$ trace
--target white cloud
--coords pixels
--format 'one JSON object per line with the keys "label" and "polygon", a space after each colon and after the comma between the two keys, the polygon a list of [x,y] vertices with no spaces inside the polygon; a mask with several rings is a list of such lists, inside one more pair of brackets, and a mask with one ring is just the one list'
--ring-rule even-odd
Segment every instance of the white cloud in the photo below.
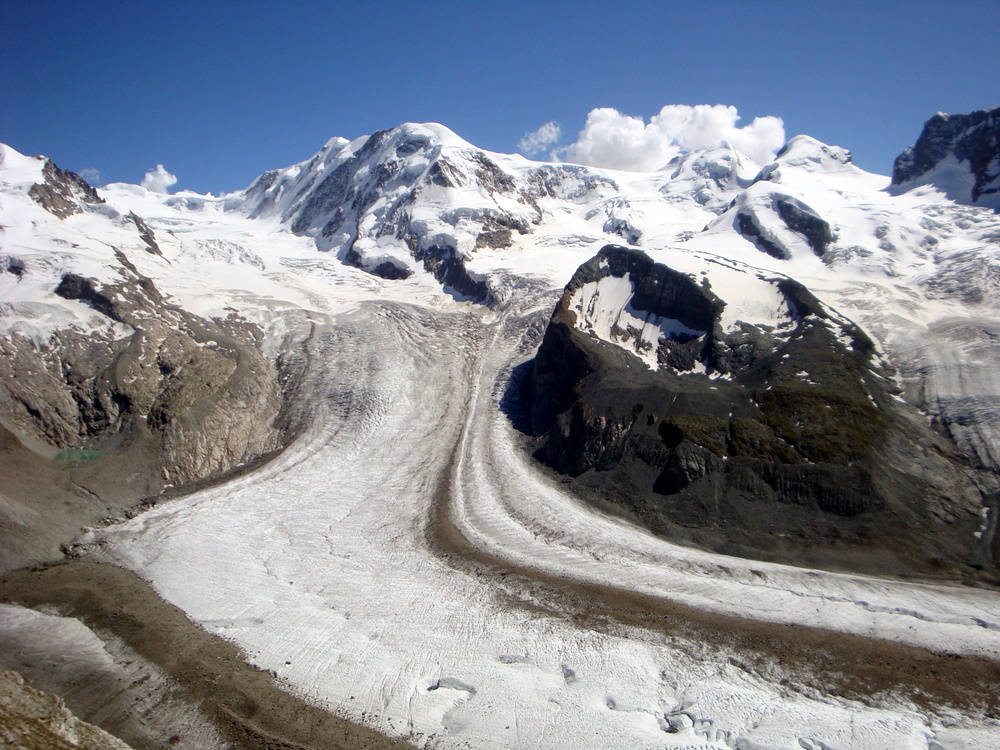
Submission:
{"label": "white cloud", "polygon": [[177,177],[166,170],[162,164],[158,164],[155,170],[151,170],[146,173],[140,185],[154,192],[163,193],[169,192],[169,188],[177,183]]}
{"label": "white cloud", "polygon": [[525,135],[519,142],[517,147],[520,152],[527,156],[533,156],[556,144],[559,140],[561,136],[561,128],[559,124],[553,120],[544,124],[536,130]]}
{"label": "white cloud", "polygon": [[94,186],[98,185],[101,179],[99,170],[95,168],[85,168],[80,170],[79,175],[90,184]]}
{"label": "white cloud", "polygon": [[688,151],[714,147],[726,142],[743,152],[762,165],[770,162],[785,140],[783,121],[776,117],[760,117],[743,127],[736,127],[739,116],[736,107],[720,105],[667,105],[646,124],[642,118],[629,116],[610,108],[593,109],[588,115],[586,123],[576,142],[561,150],[562,157],[568,161],[601,167],[635,171],[652,171],[663,167],[677,154]]}

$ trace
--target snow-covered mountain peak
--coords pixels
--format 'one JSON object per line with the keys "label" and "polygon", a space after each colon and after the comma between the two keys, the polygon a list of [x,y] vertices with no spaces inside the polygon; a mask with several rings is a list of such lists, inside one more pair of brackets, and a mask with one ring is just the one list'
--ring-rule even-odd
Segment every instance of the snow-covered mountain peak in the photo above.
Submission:
{"label": "snow-covered mountain peak", "polygon": [[743,180],[749,183],[761,167],[746,154],[732,146],[725,143],[717,147],[687,152],[674,157],[660,172],[670,173],[670,179],[677,179],[689,173],[693,173],[703,177],[709,177],[718,181]]}
{"label": "snow-covered mountain peak", "polygon": [[792,138],[780,149],[775,158],[776,164],[803,168],[818,172],[824,172],[861,171],[853,165],[850,151],[841,147],[831,146],[811,137],[804,135],[797,135]]}
{"label": "snow-covered mountain peak", "polygon": [[11,187],[22,186],[27,187],[43,180],[42,175],[42,169],[47,159],[41,156],[27,156],[4,144],[0,144],[0,185]]}
{"label": "snow-covered mountain peak", "polygon": [[721,210],[739,190],[748,187],[762,168],[746,154],[727,144],[712,148],[684,153],[673,158],[661,172],[666,175],[668,180],[661,189],[663,195],[678,200],[693,200],[711,210]]}
{"label": "snow-covered mountain peak", "polygon": [[406,278],[421,270],[431,271],[443,282],[475,297],[485,293],[472,280],[454,275],[459,263],[480,247],[509,246],[511,230],[524,233],[542,218],[526,185],[518,185],[509,167],[519,160],[478,150],[442,125],[409,123],[348,142],[334,139],[310,160],[285,169],[269,171],[256,180],[234,205],[250,218],[273,218],[296,234],[312,237],[320,250],[335,252],[340,259],[389,279]]}
{"label": "snow-covered mountain peak", "polygon": [[0,144],[0,187],[4,192],[25,193],[37,204],[59,218],[86,211],[88,206],[95,206],[105,203],[95,189],[77,174],[59,168],[49,159],[43,156],[26,156],[7,146]]}

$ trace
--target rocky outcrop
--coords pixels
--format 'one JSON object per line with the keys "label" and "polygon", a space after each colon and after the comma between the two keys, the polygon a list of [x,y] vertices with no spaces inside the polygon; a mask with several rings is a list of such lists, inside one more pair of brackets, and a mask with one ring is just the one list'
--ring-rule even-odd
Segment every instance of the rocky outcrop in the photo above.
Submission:
{"label": "rocky outcrop", "polygon": [[822,257],[828,247],[836,238],[828,222],[823,219],[816,211],[801,201],[789,196],[776,196],[774,203],[775,209],[788,228],[804,237],[808,245],[818,257]]}
{"label": "rocky outcrop", "polygon": [[133,224],[138,232],[141,239],[146,246],[147,251],[152,254],[162,256],[162,253],[156,240],[152,229],[137,215],[133,211],[126,215],[125,220]]}
{"label": "rocky outcrop", "polygon": [[42,170],[43,182],[32,185],[28,192],[29,196],[48,211],[61,219],[76,213],[82,213],[81,203],[94,205],[105,203],[104,199],[99,196],[94,188],[77,174],[57,167],[51,160],[46,159]]}
{"label": "rocky outcrop", "polygon": [[68,462],[105,459],[118,465],[126,456],[131,465],[127,473],[151,495],[167,484],[180,484],[204,478],[257,458],[282,446],[285,437],[276,422],[284,402],[276,366],[259,351],[261,331],[241,318],[203,319],[168,302],[149,279],[142,277],[121,253],[121,280],[113,285],[65,272],[54,294],[83,303],[116,324],[89,334],[73,329],[56,330],[46,343],[18,335],[0,338],[1,408],[2,420],[20,435],[57,448]]}
{"label": "rocky outcrop", "polygon": [[[538,438],[536,458],[569,477],[585,492],[594,491],[624,507],[656,533],[730,554],[853,570],[963,574],[984,563],[975,546],[981,527],[982,497],[961,454],[927,426],[923,418],[893,397],[894,383],[879,362],[873,342],[857,326],[828,309],[797,281],[782,277],[763,279],[782,302],[781,318],[768,322],[725,320],[726,293],[707,276],[698,281],[628,248],[609,246],[576,272],[553,314],[527,380],[531,430]],[[613,297],[630,319],[656,325],[655,361],[649,349],[649,327],[630,336],[621,324],[600,326]]]}
{"label": "rocky outcrop", "polygon": [[744,237],[755,244],[760,251],[779,259],[786,260],[796,255],[796,246],[804,244],[815,256],[822,257],[837,237],[830,224],[814,209],[798,198],[769,188],[765,184],[759,183],[735,200],[732,206],[735,210],[734,228]]}
{"label": "rocky outcrop", "polygon": [[775,241],[769,238],[766,232],[755,219],[754,215],[748,211],[741,211],[736,214],[736,230],[744,237],[756,245],[762,252],[779,259],[789,259],[791,255],[787,248],[781,246]]}
{"label": "rocky outcrop", "polygon": [[127,744],[97,727],[80,720],[69,711],[61,698],[34,689],[26,684],[17,673],[0,669],[0,746],[22,750],[131,750]]}
{"label": "rocky outcrop", "polygon": [[[898,188],[928,182],[941,182],[943,187],[956,194],[950,196],[962,202],[991,206],[1000,209],[1000,107],[963,114],[951,115],[939,112],[927,121],[917,142],[903,151],[894,162],[892,184]],[[968,176],[968,196],[959,196],[954,181],[954,170],[961,168]]]}

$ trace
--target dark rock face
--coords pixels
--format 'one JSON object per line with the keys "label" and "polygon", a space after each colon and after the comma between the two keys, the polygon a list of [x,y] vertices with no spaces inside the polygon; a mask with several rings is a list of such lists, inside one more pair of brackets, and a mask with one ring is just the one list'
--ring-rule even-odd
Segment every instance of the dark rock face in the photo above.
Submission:
{"label": "dark rock face", "polygon": [[817,256],[822,257],[828,247],[835,239],[834,234],[829,224],[814,210],[800,201],[789,196],[777,196],[775,200],[775,207],[780,217],[790,229],[802,235]]}
{"label": "dark rock face", "polygon": [[365,269],[361,256],[352,249],[345,254],[344,262],[349,265],[364,269],[375,275],[388,280],[400,280],[408,278],[413,275],[409,269],[397,265],[389,261],[385,261],[371,268]]}
{"label": "dark rock face", "polygon": [[894,162],[892,185],[901,185],[925,175],[949,156],[968,163],[974,182],[971,191],[971,202],[978,203],[997,198],[1000,193],[1000,107],[963,114],[952,115],[940,113],[929,119],[916,143],[903,151]]}
{"label": "dark rock face", "polygon": [[[892,397],[893,383],[874,362],[875,346],[858,327],[828,310],[802,284],[786,278],[769,280],[785,299],[789,319],[776,328],[745,322],[725,332],[719,322],[726,303],[710,288],[633,250],[611,245],[577,271],[553,315],[525,386],[532,432],[538,437],[537,459],[569,477],[585,493],[595,493],[625,508],[657,534],[727,553],[770,560],[858,570],[958,574],[980,563],[973,550],[983,501],[959,452],[927,426],[924,419]],[[691,340],[660,341],[659,369],[649,369],[625,348],[581,330],[570,301],[578,288],[607,276],[631,280],[633,309],[675,319],[706,334]],[[704,365],[703,375],[684,367],[686,355]]]}
{"label": "dark rock face", "polygon": [[786,260],[791,256],[786,248],[780,246],[768,239],[763,231],[757,223],[751,212],[739,211],[736,217],[736,227],[740,234],[750,240],[763,252],[777,259]]}
{"label": "dark rock face", "polygon": [[427,249],[415,249],[414,257],[443,285],[452,289],[460,295],[491,306],[494,302],[491,291],[485,281],[475,279],[470,275],[463,262],[456,253],[454,247],[433,245]]}
{"label": "dark rock face", "polygon": [[735,227],[739,233],[752,242],[763,252],[776,258],[785,260],[790,258],[792,254],[784,242],[763,228],[760,219],[756,216],[756,211],[774,211],[788,229],[800,235],[806,242],[815,255],[822,258],[829,247],[836,239],[835,233],[829,223],[812,208],[801,201],[791,196],[776,193],[771,196],[770,206],[765,207],[746,205],[739,209],[736,215]]}
{"label": "dark rock face", "polygon": [[19,258],[10,256],[0,258],[0,266],[4,272],[10,273],[19,279],[23,277],[26,269],[23,260]]}
{"label": "dark rock face", "polygon": [[130,212],[125,218],[134,225],[139,233],[140,238],[145,243],[147,251],[153,254],[162,256],[162,253],[155,239],[155,236],[151,228],[138,216],[134,212]]}
{"label": "dark rock face", "polygon": [[118,313],[110,299],[98,291],[93,281],[72,273],[66,273],[62,278],[60,283],[54,291],[58,296],[71,300],[81,300],[90,304],[95,310],[108,317],[119,322],[124,322]]}
{"label": "dark rock face", "polygon": [[27,193],[40,205],[61,219],[76,213],[83,212],[78,203],[99,204],[106,202],[97,193],[93,187],[77,174],[57,167],[51,160],[46,159],[43,169],[44,182],[34,184]]}
{"label": "dark rock face", "polygon": [[386,261],[374,267],[371,272],[375,275],[388,280],[400,280],[408,278],[413,275],[409,269],[402,268],[390,262]]}

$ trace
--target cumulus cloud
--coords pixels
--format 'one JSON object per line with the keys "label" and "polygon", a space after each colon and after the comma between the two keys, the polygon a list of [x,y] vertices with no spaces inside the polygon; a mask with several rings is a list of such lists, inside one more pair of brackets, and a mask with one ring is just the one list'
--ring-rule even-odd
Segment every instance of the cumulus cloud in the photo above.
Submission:
{"label": "cumulus cloud", "polygon": [[170,187],[177,183],[177,177],[166,170],[161,163],[153,170],[149,170],[145,175],[140,185],[154,192],[163,193],[168,193]]}
{"label": "cumulus cloud", "polygon": [[518,143],[518,150],[526,156],[533,156],[556,144],[559,140],[561,136],[561,128],[559,124],[553,120],[544,124],[536,130],[525,135]]}
{"label": "cumulus cloud", "polygon": [[98,185],[101,179],[99,170],[95,168],[85,168],[80,170],[79,175],[91,185]]}
{"label": "cumulus cloud", "polygon": [[561,157],[568,161],[601,167],[634,171],[652,171],[664,166],[679,153],[718,146],[725,142],[745,153],[760,165],[769,163],[785,140],[783,121],[776,117],[757,117],[747,126],[737,127],[739,116],[736,107],[721,105],[667,105],[647,123],[642,118],[630,116],[610,108],[593,109],[588,115],[585,126],[575,142],[561,151]]}

